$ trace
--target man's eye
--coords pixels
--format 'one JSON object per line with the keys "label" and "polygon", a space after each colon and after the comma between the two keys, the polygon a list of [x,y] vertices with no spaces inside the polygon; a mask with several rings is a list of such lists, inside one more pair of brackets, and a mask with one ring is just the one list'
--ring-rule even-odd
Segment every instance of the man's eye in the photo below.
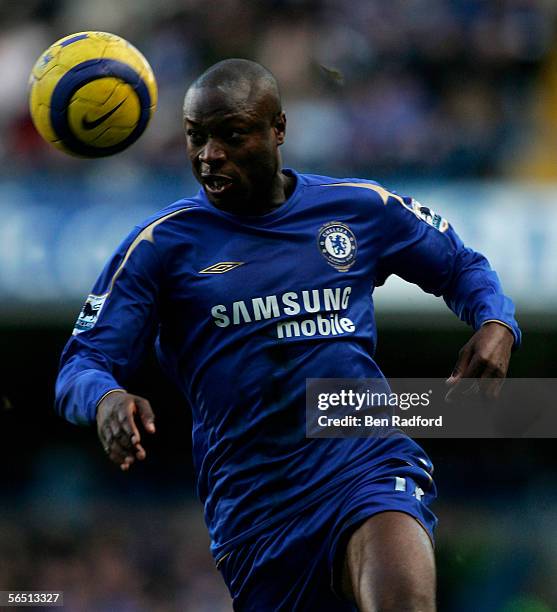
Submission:
{"label": "man's eye", "polygon": [[243,137],[245,135],[244,132],[237,130],[230,130],[230,131],[226,133],[225,137],[227,141],[234,142],[239,142]]}
{"label": "man's eye", "polygon": [[189,128],[186,132],[187,137],[190,139],[193,144],[198,145],[203,143],[204,137],[202,133],[196,130],[190,129]]}

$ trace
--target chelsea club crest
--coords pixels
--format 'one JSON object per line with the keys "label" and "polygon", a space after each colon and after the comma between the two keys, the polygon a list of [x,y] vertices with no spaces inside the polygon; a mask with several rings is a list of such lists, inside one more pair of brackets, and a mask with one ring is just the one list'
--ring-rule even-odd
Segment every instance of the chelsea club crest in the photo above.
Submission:
{"label": "chelsea club crest", "polygon": [[351,229],[345,224],[341,222],[333,221],[322,226],[319,231],[317,240],[319,249],[329,264],[339,271],[347,271],[355,262],[357,250],[357,245],[355,236]]}

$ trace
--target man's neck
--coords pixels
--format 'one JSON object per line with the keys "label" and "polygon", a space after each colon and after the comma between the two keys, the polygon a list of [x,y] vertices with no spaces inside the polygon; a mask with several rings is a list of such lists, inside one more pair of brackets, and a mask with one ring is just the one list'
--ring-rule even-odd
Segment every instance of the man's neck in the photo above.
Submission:
{"label": "man's neck", "polygon": [[295,183],[295,178],[282,172],[282,170],[279,170],[276,176],[276,180],[274,181],[271,196],[268,200],[269,204],[265,211],[256,213],[257,214],[265,214],[279,207],[287,201],[294,191]]}
{"label": "man's neck", "polygon": [[263,216],[277,209],[287,201],[294,191],[296,180],[293,176],[288,175],[279,170],[273,182],[269,192],[258,194],[253,197],[248,201],[239,201],[225,207],[217,207],[226,212],[240,216]]}

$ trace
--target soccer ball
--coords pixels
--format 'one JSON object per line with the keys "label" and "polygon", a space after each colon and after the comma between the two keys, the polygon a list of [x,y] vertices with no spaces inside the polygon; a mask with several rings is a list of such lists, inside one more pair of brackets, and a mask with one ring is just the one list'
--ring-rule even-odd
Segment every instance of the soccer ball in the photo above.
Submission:
{"label": "soccer ball", "polygon": [[145,129],[156,108],[157,98],[157,85],[151,68],[141,53],[127,41],[116,35],[102,32],[81,32],[60,39],[41,54],[32,71],[30,78],[30,110],[34,125],[44,139],[66,153],[82,157],[103,157],[122,151],[138,139]]}

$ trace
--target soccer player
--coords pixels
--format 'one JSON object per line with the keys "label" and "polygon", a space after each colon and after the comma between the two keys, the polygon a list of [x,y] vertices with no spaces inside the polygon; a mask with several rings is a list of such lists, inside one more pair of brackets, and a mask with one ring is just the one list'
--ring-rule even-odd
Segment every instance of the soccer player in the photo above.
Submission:
{"label": "soccer player", "polygon": [[394,273],[442,297],[451,309],[476,330],[460,353],[449,383],[456,386],[463,377],[491,378],[494,384],[506,375],[512,347],[521,342],[513,306],[484,257],[465,247],[446,220],[414,200],[391,193],[371,180],[302,175],[282,167],[279,149],[285,139],[286,121],[274,77],[259,64],[237,59],[219,62],[199,77],[187,91],[183,108],[187,147],[194,174],[202,187],[195,197],[180,200],[137,226],[115,252],[86,301],[64,353],[57,385],[57,411],[74,423],[96,423],[100,440],[109,458],[125,470],[146,456],[142,436],[155,433],[154,414],[148,401],[125,386],[153,336],[161,366],[178,385],[193,415],[193,451],[199,496],[203,502],[214,557],[233,598],[235,609],[254,611],[335,610],[428,611],[435,610],[435,570],[432,540],[436,520],[429,506],[435,495],[431,462],[419,445],[401,433],[386,438],[312,439],[305,437],[305,382],[307,378],[379,378],[383,376],[373,359],[376,337],[371,292]]}

